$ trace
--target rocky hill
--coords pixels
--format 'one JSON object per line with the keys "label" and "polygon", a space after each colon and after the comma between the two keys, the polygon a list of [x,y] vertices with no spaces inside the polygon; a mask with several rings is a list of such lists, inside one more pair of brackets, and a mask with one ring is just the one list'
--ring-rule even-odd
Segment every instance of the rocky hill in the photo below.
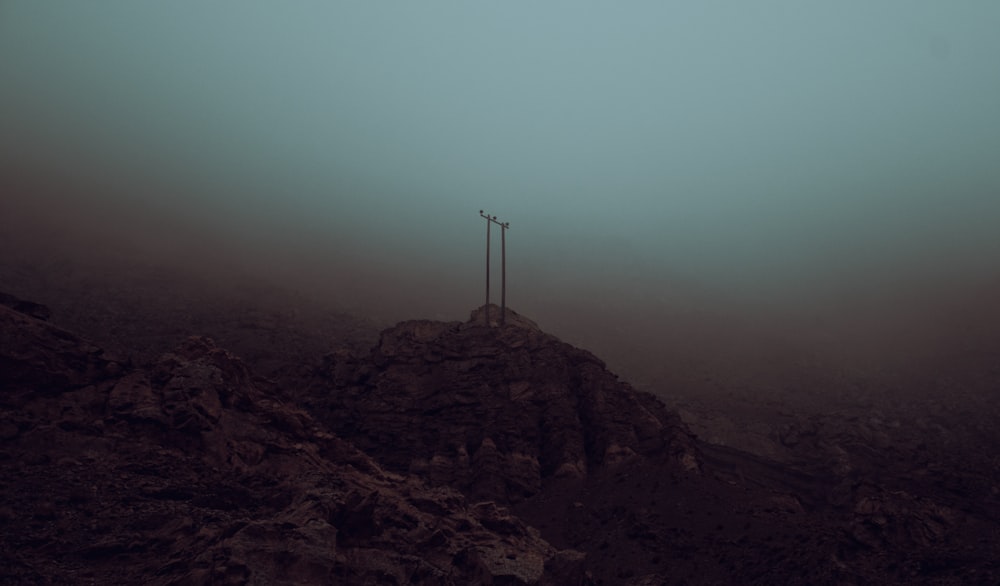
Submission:
{"label": "rocky hill", "polygon": [[[831,414],[824,417],[799,416],[759,433],[732,433],[728,439],[747,442],[735,447],[697,440],[679,416],[654,396],[639,392],[607,370],[598,358],[539,330],[531,320],[508,310],[506,325],[487,324],[481,307],[465,322],[407,321],[383,331],[378,342],[366,353],[344,349],[328,354],[300,401],[320,420],[394,472],[418,476],[433,485],[458,488],[470,498],[505,503],[555,545],[588,552],[587,566],[598,583],[671,584],[708,583],[968,583],[997,577],[996,547],[988,537],[999,525],[995,464],[969,453],[959,460],[928,439],[909,424]],[[690,418],[710,433],[716,430],[707,412]]]}
{"label": "rocky hill", "polygon": [[[773,426],[741,421],[739,412],[689,409],[685,416],[706,439],[697,438],[677,413],[613,375],[595,355],[564,343],[513,311],[487,327],[481,307],[465,322],[407,321],[385,330],[367,351],[347,337],[328,340],[349,343],[312,364],[308,353],[268,348],[263,337],[240,342],[257,350],[247,362],[207,339],[195,320],[177,319],[192,336],[156,358],[126,357],[47,321],[59,319],[43,305],[0,294],[0,582],[18,584],[768,584],[993,584],[1000,581],[1000,468],[985,410],[964,428],[948,414],[871,408],[867,413],[773,414]],[[152,349],[178,333],[167,329],[169,302],[158,311],[127,316],[136,331],[148,321],[143,347]],[[272,323],[275,343],[296,339],[315,352],[319,337],[295,333],[298,321]],[[210,328],[241,341],[239,323],[229,325],[222,312]]]}
{"label": "rocky hill", "polygon": [[491,502],[471,503],[456,491],[388,472],[366,455],[327,430],[266,381],[254,377],[245,363],[205,338],[193,337],[148,368],[135,368],[69,332],[42,321],[44,310],[8,296],[0,307],[0,521],[0,582],[14,584],[561,584],[586,583],[582,553],[556,550],[525,524]]}
{"label": "rocky hill", "polygon": [[[306,403],[321,421],[396,472],[420,475],[434,484],[460,488],[472,498],[514,503],[536,494],[548,479],[588,477],[592,471],[641,456],[671,459],[690,471],[699,468],[694,441],[678,417],[652,395],[638,392],[609,372],[598,358],[539,330],[533,322],[509,310],[505,327],[486,326],[482,307],[466,322],[406,321],[384,331],[376,345],[364,355],[345,351],[328,355]],[[492,315],[498,316],[501,308],[493,306]]]}

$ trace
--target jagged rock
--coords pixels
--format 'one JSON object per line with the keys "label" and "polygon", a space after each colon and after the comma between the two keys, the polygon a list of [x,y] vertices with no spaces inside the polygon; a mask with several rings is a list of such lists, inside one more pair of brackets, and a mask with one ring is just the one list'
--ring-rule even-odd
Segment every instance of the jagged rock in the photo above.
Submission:
{"label": "jagged rock", "polygon": [[[650,395],[636,391],[605,368],[605,364],[588,352],[568,345],[541,331],[535,323],[509,310],[504,327],[486,327],[483,308],[478,308],[467,322],[407,321],[383,332],[379,342],[366,357],[342,351],[329,354],[311,396],[314,409],[337,433],[349,439],[395,472],[416,472],[435,483],[459,487],[472,497],[513,503],[539,492],[545,479],[567,477],[584,478],[594,467],[611,466],[637,456],[670,453],[680,465],[694,470],[698,465],[694,442],[677,416]],[[499,316],[500,307],[491,311],[491,321]]]}
{"label": "jagged rock", "polygon": [[398,584],[549,584],[586,583],[581,554],[558,551],[513,516],[489,505],[471,505],[457,492],[384,471],[375,461],[327,430],[265,381],[255,379],[245,363],[205,338],[193,337],[146,370],[129,368],[112,373],[101,350],[53,326],[0,305],[0,340],[3,452],[0,464],[0,581],[8,583],[285,584],[371,583]]}

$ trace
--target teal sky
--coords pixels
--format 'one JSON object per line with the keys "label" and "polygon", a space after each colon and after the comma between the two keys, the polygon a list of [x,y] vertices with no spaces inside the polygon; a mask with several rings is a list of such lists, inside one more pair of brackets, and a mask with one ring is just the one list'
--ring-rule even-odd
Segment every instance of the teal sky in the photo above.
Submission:
{"label": "teal sky", "polygon": [[[779,303],[935,276],[956,284],[996,272],[1000,241],[1000,3],[990,1],[776,2],[200,2],[8,0],[0,3],[0,152],[5,166],[99,177],[134,203],[148,203],[253,241],[367,265],[364,274],[391,289],[426,298],[431,310],[459,315],[478,302],[483,225],[477,211],[484,208],[509,222],[511,303],[537,311],[573,290],[584,307],[602,309],[612,297],[670,304],[676,291],[745,303]],[[68,188],[66,198],[101,197]]]}

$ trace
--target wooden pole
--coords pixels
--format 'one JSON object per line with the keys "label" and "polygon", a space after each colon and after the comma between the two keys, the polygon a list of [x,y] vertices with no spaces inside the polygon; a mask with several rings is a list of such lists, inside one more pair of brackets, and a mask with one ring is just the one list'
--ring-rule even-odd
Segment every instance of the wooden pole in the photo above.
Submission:
{"label": "wooden pole", "polygon": [[506,265],[505,260],[506,256],[505,237],[507,226],[506,224],[501,224],[502,242],[502,277],[501,300],[501,313],[500,324],[505,326],[506,314],[506,305],[505,301],[506,283]]}
{"label": "wooden pole", "polygon": [[490,235],[491,222],[489,217],[487,217],[486,256],[486,285],[485,308],[485,323],[488,328],[490,325],[490,321],[489,317],[490,309],[490,242],[491,238]]}

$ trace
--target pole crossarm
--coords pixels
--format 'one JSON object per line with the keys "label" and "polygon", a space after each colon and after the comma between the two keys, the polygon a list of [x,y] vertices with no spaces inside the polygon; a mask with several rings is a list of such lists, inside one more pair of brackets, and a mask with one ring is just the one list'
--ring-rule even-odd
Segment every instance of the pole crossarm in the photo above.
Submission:
{"label": "pole crossarm", "polygon": [[509,222],[500,222],[495,215],[490,215],[481,210],[479,212],[481,217],[487,220],[486,264],[486,300],[484,312],[485,322],[488,328],[490,325],[489,313],[490,299],[490,250],[491,236],[490,229],[493,224],[497,224],[501,229],[502,253],[501,296],[501,312],[500,321],[501,325],[505,325],[506,311],[506,264],[505,260],[506,254],[506,230],[509,229]]}
{"label": "pole crossarm", "polygon": [[480,210],[479,213],[481,217],[486,219],[490,222],[494,223],[500,226],[504,229],[509,229],[509,222],[502,222],[498,220],[496,215],[491,215],[487,214],[482,210]]}

